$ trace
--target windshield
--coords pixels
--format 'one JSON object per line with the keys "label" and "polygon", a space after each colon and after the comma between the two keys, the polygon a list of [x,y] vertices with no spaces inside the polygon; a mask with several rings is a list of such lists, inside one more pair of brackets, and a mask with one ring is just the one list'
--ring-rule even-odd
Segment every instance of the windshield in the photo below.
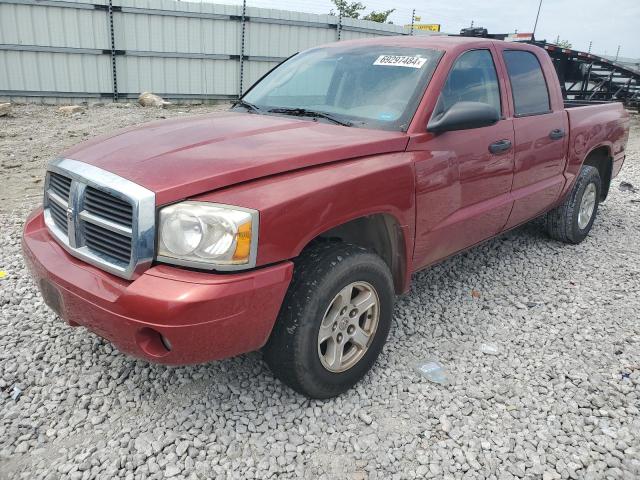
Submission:
{"label": "windshield", "polygon": [[[243,101],[256,106],[259,112],[274,114],[287,114],[286,109],[296,109],[288,113],[303,117],[312,112],[326,114],[334,119],[357,127],[376,128],[392,130],[406,130],[441,54],[437,50],[378,45],[351,47],[324,47],[311,49],[291,57],[265,76],[244,95]],[[324,120],[316,115],[315,120]]]}

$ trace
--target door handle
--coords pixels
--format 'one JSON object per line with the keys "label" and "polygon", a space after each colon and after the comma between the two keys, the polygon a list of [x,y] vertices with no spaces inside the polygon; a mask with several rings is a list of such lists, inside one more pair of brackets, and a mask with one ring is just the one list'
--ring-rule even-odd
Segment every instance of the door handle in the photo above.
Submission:
{"label": "door handle", "polygon": [[495,142],[489,145],[489,151],[494,154],[497,154],[505,152],[511,149],[512,145],[511,141],[506,139],[504,139]]}
{"label": "door handle", "polygon": [[549,134],[549,138],[553,140],[555,140],[562,139],[565,135],[565,131],[562,129],[553,129]]}

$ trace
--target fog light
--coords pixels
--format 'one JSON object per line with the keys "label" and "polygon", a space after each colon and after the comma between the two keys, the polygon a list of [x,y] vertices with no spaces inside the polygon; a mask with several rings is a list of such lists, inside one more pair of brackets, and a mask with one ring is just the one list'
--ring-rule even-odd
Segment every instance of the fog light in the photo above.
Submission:
{"label": "fog light", "polygon": [[171,350],[171,344],[166,338],[157,331],[151,328],[145,327],[138,331],[135,336],[136,342],[140,349],[148,356],[158,358],[167,355]]}

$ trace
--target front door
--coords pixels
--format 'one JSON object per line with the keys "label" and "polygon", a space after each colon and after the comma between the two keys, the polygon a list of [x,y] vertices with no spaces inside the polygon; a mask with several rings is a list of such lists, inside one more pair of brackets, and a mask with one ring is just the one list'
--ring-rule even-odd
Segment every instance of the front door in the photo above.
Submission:
{"label": "front door", "polygon": [[505,115],[508,111],[505,93],[501,91],[492,52],[487,48],[463,52],[453,64],[443,87],[433,115],[440,115],[457,102],[480,102],[494,106],[503,117],[493,126],[440,133],[434,136],[428,135],[411,143],[409,150],[414,153],[416,174],[416,238],[413,263],[418,270],[499,233],[507,222],[513,203],[510,196],[514,164],[514,138],[513,121]]}

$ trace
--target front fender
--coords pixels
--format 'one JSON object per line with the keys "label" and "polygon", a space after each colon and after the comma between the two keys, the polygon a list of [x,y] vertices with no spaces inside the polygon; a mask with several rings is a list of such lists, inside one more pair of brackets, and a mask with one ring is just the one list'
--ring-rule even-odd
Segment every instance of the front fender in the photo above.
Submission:
{"label": "front fender", "polygon": [[386,214],[393,217],[404,234],[406,265],[411,266],[410,256],[413,252],[415,216],[415,177],[410,156],[404,152],[399,152],[343,161],[321,166],[304,169],[248,182],[198,196],[194,200],[215,202],[257,209],[260,213],[260,221],[257,266],[266,265],[296,257],[318,235],[351,220],[373,214]]}

